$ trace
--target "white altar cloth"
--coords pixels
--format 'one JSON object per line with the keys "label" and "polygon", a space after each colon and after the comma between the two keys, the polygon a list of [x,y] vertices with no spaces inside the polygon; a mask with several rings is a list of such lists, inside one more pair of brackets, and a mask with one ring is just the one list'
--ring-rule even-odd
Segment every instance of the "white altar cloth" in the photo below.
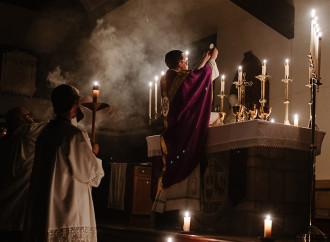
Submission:
{"label": "white altar cloth", "polygon": [[[206,145],[206,149],[207,153],[212,153],[242,148],[257,147],[262,147],[285,148],[306,151],[310,151],[310,147],[312,139],[311,136],[311,129],[307,128],[293,126],[261,120],[252,120],[250,121],[228,124],[222,125],[224,126],[210,127],[209,130]],[[148,157],[157,156],[161,156],[160,139],[160,135],[146,136],[148,148]],[[317,130],[315,134],[316,155],[320,155],[322,142],[326,132]]]}

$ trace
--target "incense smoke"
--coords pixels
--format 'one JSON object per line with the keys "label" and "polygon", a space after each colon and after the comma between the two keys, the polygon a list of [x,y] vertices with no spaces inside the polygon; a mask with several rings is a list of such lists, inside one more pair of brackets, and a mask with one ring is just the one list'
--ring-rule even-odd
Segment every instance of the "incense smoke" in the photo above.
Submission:
{"label": "incense smoke", "polygon": [[[164,63],[164,54],[170,50],[184,48],[185,44],[192,42],[193,37],[190,33],[191,29],[185,28],[184,16],[172,10],[183,8],[182,4],[172,0],[171,5],[158,0],[156,5],[152,0],[144,0],[140,1],[130,1],[121,6],[122,10],[115,10],[98,20],[95,27],[88,38],[82,39],[78,47],[74,59],[75,63],[68,67],[62,68],[61,63],[48,75],[49,82],[52,87],[65,82],[78,86],[82,96],[92,96],[92,84],[96,79],[100,84],[100,91],[99,102],[106,102],[112,107],[111,111],[107,110],[98,112],[97,123],[98,127],[113,130],[123,130],[138,129],[146,126],[148,118],[148,82],[154,80],[154,76],[167,69]],[[62,61],[67,63],[69,57],[64,54]],[[60,69],[66,70],[63,74]],[[88,109],[85,113],[88,117]]]}

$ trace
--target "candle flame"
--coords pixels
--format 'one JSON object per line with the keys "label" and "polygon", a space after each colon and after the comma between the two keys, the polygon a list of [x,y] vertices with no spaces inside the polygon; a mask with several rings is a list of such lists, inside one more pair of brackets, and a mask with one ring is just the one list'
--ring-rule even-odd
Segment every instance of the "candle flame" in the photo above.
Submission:
{"label": "candle flame", "polygon": [[187,210],[185,213],[185,217],[189,217],[189,212]]}
{"label": "candle flame", "polygon": [[266,64],[267,62],[266,58],[265,60],[264,58],[263,63]]}
{"label": "candle flame", "polygon": [[187,56],[189,55],[189,51],[187,49],[185,52],[186,57]]}
{"label": "candle flame", "polygon": [[242,66],[239,66],[238,69],[241,70],[242,70]]}
{"label": "candle flame", "polygon": [[276,121],[273,119],[271,119],[271,122],[274,123]]}
{"label": "candle flame", "polygon": [[152,86],[152,82],[149,82],[149,86],[151,87]]}
{"label": "candle flame", "polygon": [[167,240],[167,242],[172,242],[172,238],[170,236]]}
{"label": "candle flame", "polygon": [[221,79],[225,79],[225,75],[223,75],[222,74]]}
{"label": "candle flame", "polygon": [[296,113],[294,116],[294,119],[298,119],[298,115]]}
{"label": "candle flame", "polygon": [[286,59],[285,62],[288,63],[289,61],[289,59]]}
{"label": "candle flame", "polygon": [[155,76],[155,81],[158,81],[158,76]]}
{"label": "candle flame", "polygon": [[267,215],[266,218],[268,220],[270,220],[270,215]]}
{"label": "candle flame", "polygon": [[165,73],[164,71],[161,71],[161,72],[162,77]]}
{"label": "candle flame", "polygon": [[98,81],[94,81],[94,86],[98,86],[99,85]]}

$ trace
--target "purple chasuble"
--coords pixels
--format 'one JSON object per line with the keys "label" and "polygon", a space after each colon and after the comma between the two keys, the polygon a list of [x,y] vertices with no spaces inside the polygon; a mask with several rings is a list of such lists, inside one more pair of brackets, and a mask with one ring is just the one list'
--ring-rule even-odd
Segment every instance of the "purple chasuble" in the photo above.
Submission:
{"label": "purple chasuble", "polygon": [[198,70],[177,72],[173,70],[168,70],[166,74],[162,79],[161,83],[161,87],[163,102],[168,98],[169,107],[167,116],[164,115],[164,130],[161,136],[165,143],[161,144],[163,153],[163,160],[165,163],[165,170],[162,177],[162,184],[165,189],[181,181],[187,177],[200,162],[202,168],[206,166],[206,160],[204,156],[204,148],[208,129],[212,103],[211,82],[212,70],[210,65],[206,64],[204,67]]}

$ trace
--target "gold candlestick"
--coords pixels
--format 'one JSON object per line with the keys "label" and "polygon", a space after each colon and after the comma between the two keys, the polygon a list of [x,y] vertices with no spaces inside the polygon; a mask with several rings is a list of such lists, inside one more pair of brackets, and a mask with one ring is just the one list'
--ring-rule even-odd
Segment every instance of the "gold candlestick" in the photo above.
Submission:
{"label": "gold candlestick", "polygon": [[255,77],[261,81],[261,99],[258,101],[260,102],[262,107],[264,107],[267,101],[265,98],[265,84],[266,80],[270,79],[271,77],[270,75],[266,75],[262,74],[263,75],[259,75]]}
{"label": "gold candlestick", "polygon": [[289,119],[289,102],[290,104],[289,95],[289,83],[293,81],[294,80],[286,78],[281,80],[283,81],[281,82],[285,83],[285,97],[284,101],[285,107],[285,115],[284,124],[289,125],[291,125]]}
{"label": "gold candlestick", "polygon": [[219,123],[216,124],[219,125],[223,125],[224,123],[224,119],[226,115],[227,114],[223,111],[224,103],[224,99],[226,95],[222,94],[220,94],[216,96],[220,97],[220,106],[219,119]]}

